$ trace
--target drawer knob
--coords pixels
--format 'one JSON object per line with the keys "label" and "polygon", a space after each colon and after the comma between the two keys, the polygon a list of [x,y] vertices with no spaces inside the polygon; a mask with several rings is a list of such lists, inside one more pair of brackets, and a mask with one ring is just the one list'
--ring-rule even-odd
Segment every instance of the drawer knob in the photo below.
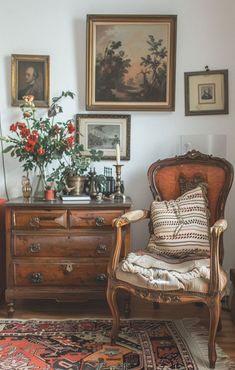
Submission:
{"label": "drawer knob", "polygon": [[107,246],[103,244],[99,244],[96,248],[96,252],[98,255],[102,255],[106,254],[107,250]]}
{"label": "drawer knob", "polygon": [[64,270],[66,274],[68,274],[72,272],[73,270],[73,265],[71,264],[67,264],[64,266]]}
{"label": "drawer knob", "polygon": [[38,217],[33,217],[31,218],[29,223],[30,227],[35,228],[39,228],[40,226],[40,218]]}
{"label": "drawer knob", "polygon": [[34,272],[32,273],[30,278],[32,283],[34,284],[38,284],[42,283],[43,279],[43,277],[42,273],[38,272]]}
{"label": "drawer knob", "polygon": [[31,253],[38,253],[40,251],[41,247],[40,243],[32,243],[29,248]]}
{"label": "drawer knob", "polygon": [[95,220],[96,226],[103,226],[104,225],[104,221],[105,221],[103,217],[99,216],[101,217],[96,217]]}
{"label": "drawer knob", "polygon": [[103,273],[99,274],[98,274],[96,278],[96,281],[99,283],[105,283],[107,280],[107,275]]}

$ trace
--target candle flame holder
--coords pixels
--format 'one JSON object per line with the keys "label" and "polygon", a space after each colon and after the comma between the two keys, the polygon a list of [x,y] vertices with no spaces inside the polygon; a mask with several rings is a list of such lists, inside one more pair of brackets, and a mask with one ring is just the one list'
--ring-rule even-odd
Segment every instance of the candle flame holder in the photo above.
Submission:
{"label": "candle flame holder", "polygon": [[121,201],[125,202],[126,198],[126,197],[121,191],[121,170],[123,166],[124,165],[119,164],[115,164],[116,174],[116,189],[115,193],[111,194],[110,197],[112,200]]}

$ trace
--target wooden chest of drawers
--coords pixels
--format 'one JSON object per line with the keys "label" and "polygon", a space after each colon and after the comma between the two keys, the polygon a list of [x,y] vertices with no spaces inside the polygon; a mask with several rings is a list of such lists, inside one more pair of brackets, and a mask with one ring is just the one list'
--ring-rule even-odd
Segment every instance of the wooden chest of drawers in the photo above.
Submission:
{"label": "wooden chest of drawers", "polygon": [[[14,300],[19,299],[54,299],[58,301],[85,300],[105,298],[107,275],[107,265],[110,253],[115,241],[115,230],[112,226],[112,220],[130,210],[131,206],[130,198],[125,203],[119,202],[106,201],[98,202],[92,201],[85,204],[60,202],[62,201],[23,203],[21,199],[8,202],[6,208],[6,261],[7,279],[5,296],[8,307],[8,316],[12,316],[14,312]],[[130,239],[130,231],[127,226],[124,239],[122,254],[126,255],[129,251]]]}
{"label": "wooden chest of drawers", "polygon": [[5,289],[5,262],[4,264],[5,258],[5,204],[6,200],[2,198],[0,198],[0,300],[3,298]]}

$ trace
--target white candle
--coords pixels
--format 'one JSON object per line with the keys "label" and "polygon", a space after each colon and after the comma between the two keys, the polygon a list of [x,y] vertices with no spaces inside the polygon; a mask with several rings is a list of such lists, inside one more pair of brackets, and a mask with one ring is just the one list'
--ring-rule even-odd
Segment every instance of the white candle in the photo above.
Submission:
{"label": "white candle", "polygon": [[118,144],[116,144],[116,164],[119,165],[120,165],[120,145]]}

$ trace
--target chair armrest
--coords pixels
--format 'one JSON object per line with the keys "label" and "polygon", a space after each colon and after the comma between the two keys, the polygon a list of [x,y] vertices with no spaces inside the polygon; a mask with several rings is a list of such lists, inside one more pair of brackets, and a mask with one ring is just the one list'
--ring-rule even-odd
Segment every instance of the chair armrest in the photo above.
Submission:
{"label": "chair armrest", "polygon": [[217,220],[211,228],[211,234],[213,231],[214,230],[219,227],[220,228],[222,228],[222,231],[220,232],[224,232],[227,228],[227,220],[225,219],[221,219]]}
{"label": "chair armrest", "polygon": [[110,259],[108,265],[108,275],[111,276],[114,274],[120,259],[120,256],[123,238],[122,235],[122,227],[138,221],[143,220],[149,218],[150,214],[150,210],[134,210],[136,211],[131,211],[124,214],[124,215],[117,218],[113,220],[112,225],[117,228],[116,229],[116,244],[114,248],[111,252]]}
{"label": "chair armrest", "polygon": [[146,219],[150,217],[150,211],[148,210],[135,210],[125,213],[124,215],[114,219],[112,223],[114,227],[122,227],[129,224],[140,221],[141,220]]}
{"label": "chair armrest", "polygon": [[211,245],[210,243],[211,249],[210,263],[211,267],[210,276],[209,293],[212,294],[217,294],[219,291],[219,269],[220,271],[219,255],[220,237],[223,232],[227,229],[227,221],[224,219],[218,219],[211,228],[210,232],[211,234]]}

